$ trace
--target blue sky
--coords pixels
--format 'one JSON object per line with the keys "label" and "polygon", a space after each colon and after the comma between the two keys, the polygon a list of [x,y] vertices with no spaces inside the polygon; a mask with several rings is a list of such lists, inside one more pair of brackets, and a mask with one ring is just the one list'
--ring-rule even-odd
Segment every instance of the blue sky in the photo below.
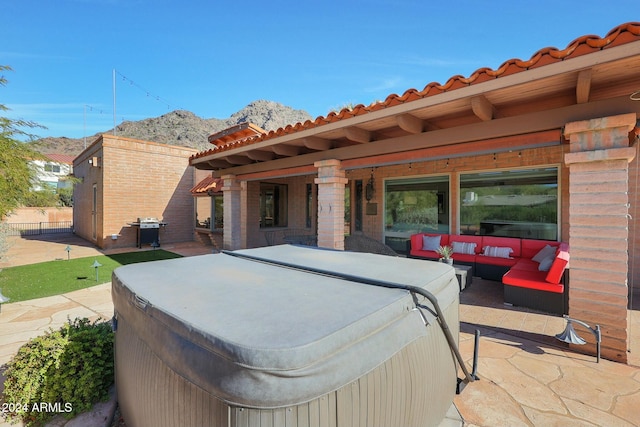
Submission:
{"label": "blue sky", "polygon": [[226,118],[256,99],[267,99],[306,111],[315,118],[347,104],[368,104],[411,88],[421,89],[431,82],[445,83],[453,75],[468,76],[480,67],[498,68],[504,61],[514,58],[528,59],[539,49],[550,46],[562,48],[586,33],[602,36],[619,24],[640,20],[637,0],[531,1],[479,1],[433,2],[424,0],[314,1],[136,0],[3,0],[0,33],[0,64],[10,66],[14,71],[4,73],[9,85],[0,88],[0,103],[12,109],[4,116],[34,121],[48,128],[34,130],[40,136],[83,137],[107,130],[113,127],[114,95],[113,70],[116,70],[115,89],[116,122],[160,116],[178,108],[188,110],[203,118]]}

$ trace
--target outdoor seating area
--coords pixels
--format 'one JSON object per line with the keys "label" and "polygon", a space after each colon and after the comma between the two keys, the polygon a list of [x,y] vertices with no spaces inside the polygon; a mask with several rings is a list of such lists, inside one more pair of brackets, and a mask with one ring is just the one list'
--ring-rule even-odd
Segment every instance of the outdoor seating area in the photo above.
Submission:
{"label": "outdoor seating area", "polygon": [[567,286],[565,274],[569,261],[569,247],[566,243],[541,240],[488,236],[417,233],[411,236],[410,257],[438,260],[437,248],[447,245],[453,248],[454,260],[457,264],[468,265],[472,268],[471,275],[503,283],[504,287],[504,302],[510,304],[539,310],[556,314],[564,314],[568,312]]}

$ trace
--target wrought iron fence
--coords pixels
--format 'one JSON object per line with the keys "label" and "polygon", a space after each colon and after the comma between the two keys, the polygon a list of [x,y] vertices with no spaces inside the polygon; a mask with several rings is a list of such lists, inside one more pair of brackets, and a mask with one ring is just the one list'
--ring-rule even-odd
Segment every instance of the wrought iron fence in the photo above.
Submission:
{"label": "wrought iron fence", "polygon": [[48,234],[63,233],[69,233],[73,231],[73,225],[72,221],[60,221],[58,222],[46,222],[24,223],[14,223],[6,224],[9,236],[24,236]]}

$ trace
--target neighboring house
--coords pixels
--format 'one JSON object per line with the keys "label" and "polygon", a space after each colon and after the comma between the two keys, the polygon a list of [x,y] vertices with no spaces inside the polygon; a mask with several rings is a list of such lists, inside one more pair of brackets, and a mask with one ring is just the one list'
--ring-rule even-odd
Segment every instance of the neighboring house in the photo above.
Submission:
{"label": "neighboring house", "polygon": [[39,191],[45,189],[49,189],[54,191],[60,188],[71,188],[73,184],[64,178],[73,174],[73,163],[75,156],[63,154],[45,154],[45,159],[32,161],[37,171],[37,181],[32,190]]}
{"label": "neighboring house", "polygon": [[155,218],[165,224],[158,228],[160,244],[174,242],[193,241],[193,219],[194,201],[189,191],[194,185],[194,170],[188,166],[188,158],[197,151],[192,149],[104,134],[77,156],[74,162],[74,176],[81,181],[74,186],[74,225],[75,233],[102,248],[133,247],[137,246],[140,229],[138,219]]}
{"label": "neighboring house", "polygon": [[[580,36],[565,49],[544,48],[526,60],[512,59],[495,69],[480,68],[468,77],[454,76],[444,84],[430,83],[422,90],[411,89],[368,106],[361,105],[306,122],[243,139],[242,134],[214,138],[215,148],[192,155],[190,164],[223,180],[224,222],[223,248],[232,250],[266,245],[272,232],[299,228],[317,235],[318,247],[344,249],[344,233],[364,233],[403,252],[410,234],[430,229],[445,233],[488,234],[482,222],[506,223],[505,234],[526,237],[527,227],[513,227],[524,222],[544,229],[544,238],[569,242],[571,247],[569,315],[603,328],[603,356],[626,363],[628,344],[628,279],[636,283],[640,277],[637,250],[638,161],[636,152],[640,106],[640,23],[620,25],[604,37]],[[518,204],[512,198],[523,195],[536,195]],[[494,204],[478,207],[478,202],[492,197]]]}

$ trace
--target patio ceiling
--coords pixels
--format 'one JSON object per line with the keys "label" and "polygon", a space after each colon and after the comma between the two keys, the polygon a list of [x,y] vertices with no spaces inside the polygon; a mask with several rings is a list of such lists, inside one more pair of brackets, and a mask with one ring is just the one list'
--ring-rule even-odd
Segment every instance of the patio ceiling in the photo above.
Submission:
{"label": "patio ceiling", "polygon": [[[640,22],[618,26],[605,37],[583,36],[563,50],[548,48],[538,51],[529,61],[509,60],[497,70],[479,69],[468,78],[454,76],[444,86],[433,82],[420,91],[410,89],[400,96],[392,94],[384,101],[367,106],[361,105],[296,125],[222,145],[192,156],[190,163],[198,169],[215,170],[214,175],[233,174],[237,175],[308,167],[316,161],[328,159],[353,160],[406,152],[409,159],[414,150],[559,129],[567,122],[630,112],[640,115],[640,103],[630,99],[630,95],[640,90]],[[472,153],[475,148],[471,145],[464,149]],[[366,162],[359,161],[358,167],[366,166]]]}

